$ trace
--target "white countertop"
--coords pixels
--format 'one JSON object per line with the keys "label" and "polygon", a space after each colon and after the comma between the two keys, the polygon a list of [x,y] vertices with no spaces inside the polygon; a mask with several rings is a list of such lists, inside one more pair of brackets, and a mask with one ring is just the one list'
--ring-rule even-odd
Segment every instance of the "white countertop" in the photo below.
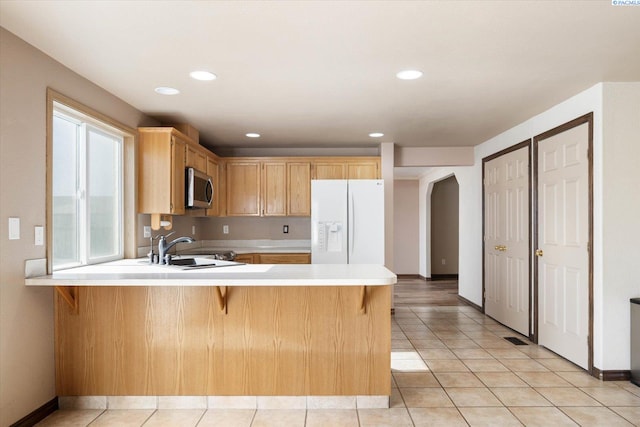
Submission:
{"label": "white countertop", "polygon": [[396,284],[396,275],[382,265],[356,264],[240,264],[221,261],[214,261],[221,267],[196,269],[184,269],[177,266],[169,266],[149,265],[145,259],[127,259],[102,264],[86,266],[60,271],[51,275],[24,279],[27,286],[364,286],[382,286]]}

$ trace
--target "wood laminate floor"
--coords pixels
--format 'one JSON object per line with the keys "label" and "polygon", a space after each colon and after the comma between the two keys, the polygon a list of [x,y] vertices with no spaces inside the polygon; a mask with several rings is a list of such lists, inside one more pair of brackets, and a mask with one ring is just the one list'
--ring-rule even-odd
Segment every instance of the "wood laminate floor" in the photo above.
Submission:
{"label": "wood laminate floor", "polygon": [[400,278],[394,288],[394,307],[424,306],[464,306],[468,305],[458,297],[458,284],[457,280],[427,280],[416,278]]}

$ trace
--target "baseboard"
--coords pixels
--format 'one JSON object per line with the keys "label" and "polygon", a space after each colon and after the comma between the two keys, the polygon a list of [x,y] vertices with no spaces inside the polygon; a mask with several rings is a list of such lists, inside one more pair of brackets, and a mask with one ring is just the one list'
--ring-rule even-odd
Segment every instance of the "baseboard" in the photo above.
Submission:
{"label": "baseboard", "polygon": [[459,295],[458,294],[458,298],[467,304],[479,311],[479,312],[484,313],[484,311],[482,307],[461,296]]}
{"label": "baseboard", "polygon": [[458,274],[432,274],[430,279],[426,279],[429,280],[433,280],[431,281],[440,280],[458,280],[459,276]]}
{"label": "baseboard", "polygon": [[396,274],[397,278],[400,279],[424,279],[421,275],[417,274]]}
{"label": "baseboard", "polygon": [[44,419],[48,416],[54,412],[59,409],[58,401],[58,397],[54,397],[53,399],[43,405],[21,419],[11,425],[10,427],[29,427],[33,426]]}
{"label": "baseboard", "polygon": [[631,374],[630,370],[601,370],[595,367],[593,369],[592,376],[593,376],[604,381],[627,381],[631,380]]}

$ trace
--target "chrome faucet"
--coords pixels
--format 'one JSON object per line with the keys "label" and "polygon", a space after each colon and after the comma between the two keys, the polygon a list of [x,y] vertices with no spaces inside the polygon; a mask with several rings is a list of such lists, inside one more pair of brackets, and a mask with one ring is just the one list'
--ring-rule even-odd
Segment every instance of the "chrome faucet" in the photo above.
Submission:
{"label": "chrome faucet", "polygon": [[166,238],[175,232],[172,232],[167,235],[163,235],[159,236],[158,247],[158,264],[170,264],[170,254],[167,253],[170,249],[178,243],[191,243],[195,242],[195,239],[188,237],[180,237],[168,243],[167,242]]}

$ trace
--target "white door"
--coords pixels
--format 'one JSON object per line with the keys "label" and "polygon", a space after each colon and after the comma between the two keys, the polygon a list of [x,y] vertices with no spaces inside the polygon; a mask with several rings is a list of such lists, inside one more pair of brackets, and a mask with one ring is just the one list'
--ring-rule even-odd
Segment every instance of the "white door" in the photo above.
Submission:
{"label": "white door", "polygon": [[385,246],[384,209],[384,180],[348,180],[348,199],[349,227],[348,242],[349,248],[348,263],[353,264],[377,264],[384,265]]}
{"label": "white door", "polygon": [[485,312],[494,319],[526,336],[529,336],[530,309],[529,305],[530,275],[529,265],[530,251],[529,224],[529,147],[524,147],[505,154],[485,163]]}
{"label": "white door", "polygon": [[538,270],[538,343],[546,347],[583,368],[588,369],[589,295],[589,203],[588,122],[538,142],[538,232],[537,249],[543,252],[536,251]]}
{"label": "white door", "polygon": [[311,260],[313,264],[346,264],[348,260],[348,235],[347,180],[312,180],[311,185]]}

